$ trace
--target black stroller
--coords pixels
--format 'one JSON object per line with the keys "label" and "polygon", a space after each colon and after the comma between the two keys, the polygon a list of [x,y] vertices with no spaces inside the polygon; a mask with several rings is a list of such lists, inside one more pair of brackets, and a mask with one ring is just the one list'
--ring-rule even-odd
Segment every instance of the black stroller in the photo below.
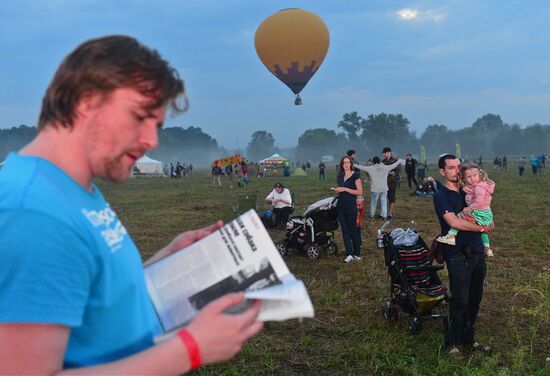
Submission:
{"label": "black stroller", "polygon": [[386,222],[378,231],[377,240],[377,246],[384,249],[385,262],[390,278],[390,297],[382,307],[382,313],[385,320],[395,322],[398,318],[397,305],[409,316],[408,330],[412,334],[418,334],[421,329],[421,319],[447,319],[447,310],[441,307],[448,302],[447,288],[442,283],[436,271],[443,269],[443,265],[433,265],[429,249],[423,239],[412,229],[396,228],[390,233],[384,231],[385,226],[390,222]]}
{"label": "black stroller", "polygon": [[329,255],[336,255],[338,251],[337,245],[334,241],[334,231],[338,229],[338,225],[336,208],[337,198],[331,197],[316,202],[308,207],[303,216],[295,216],[289,219],[287,223],[287,233],[284,240],[276,244],[279,253],[284,256],[292,249],[303,252],[311,259],[316,259],[320,257],[321,250],[326,250]]}

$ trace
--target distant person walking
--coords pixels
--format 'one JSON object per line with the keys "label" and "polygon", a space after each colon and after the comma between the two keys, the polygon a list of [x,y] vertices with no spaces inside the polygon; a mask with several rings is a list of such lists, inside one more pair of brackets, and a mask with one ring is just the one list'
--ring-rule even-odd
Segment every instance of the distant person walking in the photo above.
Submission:
{"label": "distant person walking", "polygon": [[233,165],[231,164],[229,164],[225,167],[224,172],[228,178],[229,182],[229,188],[232,189],[234,188],[234,172]]}
{"label": "distant person walking", "polygon": [[525,172],[526,162],[526,158],[523,156],[522,156],[519,161],[518,164],[519,172],[519,176],[523,176],[524,170]]}
{"label": "distant person walking", "polygon": [[[398,182],[400,178],[400,166],[398,165],[393,169],[392,169],[388,175],[387,181],[388,185],[388,218],[390,219],[393,217],[395,208],[396,200],[396,193]],[[393,157],[392,153],[392,149],[389,147],[385,147],[383,150],[384,158],[381,162],[385,165],[392,165],[398,160]]]}
{"label": "distant person walking", "polygon": [[246,162],[242,160],[241,165],[241,177],[242,175],[241,185],[244,186],[248,185],[249,180],[248,176],[249,168]]}
{"label": "distant person walking", "polygon": [[213,185],[215,186],[217,181],[217,185],[221,187],[221,181],[222,169],[219,163],[220,162],[215,162],[214,166],[212,168],[211,173],[213,177]]}
{"label": "distant person walking", "polygon": [[501,168],[501,159],[497,156],[496,156],[493,162],[494,166],[495,169],[500,168]]}
{"label": "distant person walking", "polygon": [[539,161],[537,156],[531,156],[530,159],[530,163],[532,168],[532,172],[535,176],[538,172],[539,166]]}
{"label": "distant person walking", "polygon": [[321,180],[325,181],[325,167],[326,169],[325,163],[321,160],[318,167],[319,167],[319,180]]}
{"label": "distant person walking", "polygon": [[412,183],[414,183],[414,187],[418,186],[418,183],[415,177],[417,161],[412,156],[412,154],[408,153],[405,162],[405,171],[407,176],[408,186],[410,188],[412,187]]}

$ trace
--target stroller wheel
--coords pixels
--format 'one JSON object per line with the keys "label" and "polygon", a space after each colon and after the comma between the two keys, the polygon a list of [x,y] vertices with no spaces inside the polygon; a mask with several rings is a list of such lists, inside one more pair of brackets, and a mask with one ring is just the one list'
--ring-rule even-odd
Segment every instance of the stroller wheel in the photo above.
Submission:
{"label": "stroller wheel", "polygon": [[386,301],[384,305],[382,307],[382,314],[385,320],[388,321],[397,321],[398,317],[398,312],[396,308],[388,301]]}
{"label": "stroller wheel", "polygon": [[327,253],[332,256],[333,256],[337,255],[338,251],[338,249],[337,245],[338,244],[331,242],[327,249]]}
{"label": "stroller wheel", "polygon": [[319,247],[316,245],[309,245],[306,250],[307,256],[311,259],[318,259],[320,255],[319,251]]}
{"label": "stroller wheel", "polygon": [[421,329],[421,322],[419,318],[417,317],[413,317],[409,320],[408,327],[409,333],[415,335],[419,333]]}
{"label": "stroller wheel", "polygon": [[278,243],[277,242],[276,247],[281,256],[285,256],[288,252],[287,246],[283,243]]}

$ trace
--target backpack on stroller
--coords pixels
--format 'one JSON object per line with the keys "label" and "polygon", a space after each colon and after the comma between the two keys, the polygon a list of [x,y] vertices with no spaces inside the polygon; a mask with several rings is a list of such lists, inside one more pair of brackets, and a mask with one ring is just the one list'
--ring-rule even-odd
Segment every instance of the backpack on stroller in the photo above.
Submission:
{"label": "backpack on stroller", "polygon": [[289,219],[287,223],[287,232],[283,241],[277,243],[276,246],[280,254],[284,256],[291,249],[303,252],[311,259],[316,259],[320,257],[321,250],[326,250],[329,255],[336,255],[338,251],[337,245],[334,241],[334,231],[338,229],[338,225],[336,207],[337,199],[333,197],[329,197],[318,201],[308,207],[303,216],[295,216]]}
{"label": "backpack on stroller", "polygon": [[385,320],[395,322],[398,318],[398,311],[396,306],[409,315],[408,331],[412,334],[417,334],[421,329],[421,319],[447,319],[447,311],[440,307],[443,302],[448,303],[447,289],[442,283],[436,271],[443,269],[443,265],[432,265],[432,260],[429,249],[424,241],[414,229],[395,228],[391,233],[384,232],[384,227],[390,222],[386,222],[378,231],[377,245],[383,247],[385,261],[390,278],[390,297],[382,307],[382,313]]}

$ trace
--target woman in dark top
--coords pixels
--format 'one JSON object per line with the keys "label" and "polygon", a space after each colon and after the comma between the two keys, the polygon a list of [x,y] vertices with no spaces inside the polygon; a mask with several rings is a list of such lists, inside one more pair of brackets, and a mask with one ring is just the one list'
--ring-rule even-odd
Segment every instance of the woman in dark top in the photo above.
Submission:
{"label": "woman in dark top", "polygon": [[343,260],[347,263],[356,260],[360,260],[361,244],[361,237],[360,230],[356,224],[358,212],[357,205],[357,197],[362,195],[362,186],[360,176],[354,169],[352,159],[348,156],[343,156],[340,162],[338,183],[338,187],[332,188],[338,195],[338,199],[337,208],[338,218],[342,231],[343,240],[346,250],[346,258]]}

